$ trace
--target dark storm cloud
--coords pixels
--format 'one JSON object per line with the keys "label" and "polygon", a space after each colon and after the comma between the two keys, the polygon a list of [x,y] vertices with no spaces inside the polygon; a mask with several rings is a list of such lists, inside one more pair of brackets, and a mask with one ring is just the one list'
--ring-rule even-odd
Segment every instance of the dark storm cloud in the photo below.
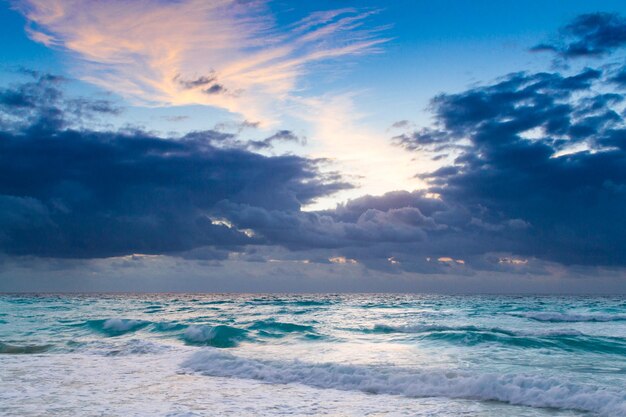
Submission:
{"label": "dark storm cloud", "polygon": [[546,51],[553,52],[564,58],[595,57],[600,57],[608,55],[617,49],[626,46],[626,19],[616,13],[592,13],[578,16],[570,23],[561,29],[561,38],[555,42],[541,44],[532,48],[533,51]]}
{"label": "dark storm cloud", "polygon": [[57,76],[35,72],[28,72],[35,79],[7,88],[0,89],[0,129],[17,131],[27,129],[33,130],[40,129],[64,129],[70,126],[79,126],[86,121],[92,121],[102,116],[119,115],[122,110],[107,100],[100,100],[76,98],[66,98],[62,93],[61,88],[68,80]]}
{"label": "dark storm cloud", "polygon": [[[431,152],[434,158],[451,162],[421,176],[429,188],[418,191],[395,191],[379,196],[364,196],[325,211],[305,212],[301,206],[348,186],[336,172],[322,173],[317,167],[320,161],[292,156],[267,157],[251,151],[271,149],[278,142],[303,142],[302,138],[286,129],[260,141],[243,141],[240,131],[255,124],[228,125],[167,140],[142,131],[113,132],[88,130],[79,123],[113,113],[103,107],[62,97],[56,80],[40,77],[29,84],[0,92],[0,252],[59,257],[98,257],[136,253],[169,254],[214,263],[240,261],[269,262],[282,250],[288,262],[360,265],[374,271],[469,275],[478,270],[538,275],[546,272],[546,265],[626,266],[626,234],[626,128],[624,121],[624,94],[614,88],[620,81],[618,67],[605,66],[569,72],[512,73],[494,82],[454,94],[442,94],[432,99],[433,126],[411,132],[411,122],[401,120],[393,129],[402,129],[393,142],[411,151]],[[620,45],[610,46],[601,35],[583,35],[593,32],[583,18],[576,20],[580,29],[569,28],[564,33],[592,42],[589,50],[610,52]],[[208,88],[215,80],[197,78],[189,88]]]}
{"label": "dark storm cloud", "polygon": [[[164,139],[142,131],[95,131],[75,127],[74,120],[90,112],[102,113],[103,107],[89,102],[66,99],[53,81],[40,78],[33,82],[1,91],[3,128],[0,135],[0,250],[9,254],[61,257],[101,257],[139,253],[158,254],[188,251],[185,256],[207,257],[209,252],[195,253],[199,248],[216,245],[223,248],[251,243],[266,243],[265,237],[251,237],[224,221],[216,221],[215,207],[220,203],[241,204],[266,210],[297,212],[303,204],[348,186],[344,183],[324,180],[313,161],[293,156],[267,157],[239,148],[218,146],[225,140],[224,133],[212,131],[196,132],[177,139]],[[210,252],[212,259],[224,257],[221,251]]]}
{"label": "dark storm cloud", "polygon": [[[400,245],[382,241],[360,252],[346,246],[344,252],[359,258],[371,267],[390,267],[423,272],[440,272],[445,268],[539,272],[536,260],[566,264],[620,266],[626,265],[626,220],[621,214],[626,204],[626,127],[624,121],[624,94],[614,89],[625,86],[623,64],[603,65],[603,69],[587,68],[572,74],[556,73],[513,73],[495,82],[454,94],[442,94],[432,99],[431,108],[436,120],[431,127],[408,131],[409,124],[402,120],[397,126],[408,130],[392,138],[395,144],[411,151],[431,152],[434,159],[453,161],[432,172],[420,175],[429,185],[428,192],[420,193],[420,199],[408,201],[407,197],[393,194],[361,200],[361,206],[382,205],[383,212],[390,213],[400,208],[415,207],[431,223],[421,223],[422,239],[415,239]],[[559,41],[535,49],[551,50],[563,58],[607,56],[626,45],[626,20],[615,14],[598,13],[580,16],[562,29]],[[340,217],[336,210],[334,220],[355,222],[355,215]],[[382,263],[383,256],[391,256],[394,262]],[[434,208],[426,209],[423,204],[427,199]]]}
{"label": "dark storm cloud", "polygon": [[215,129],[205,132],[193,132],[186,135],[187,138],[196,137],[205,137],[207,132],[211,132],[208,140],[216,146],[221,147],[237,148],[254,152],[264,150],[272,150],[277,143],[291,143],[303,146],[306,144],[306,137],[300,136],[289,130],[280,130],[264,139],[258,140],[245,140],[240,137],[241,132],[248,127],[242,124],[232,125],[236,133],[225,132],[224,124],[219,124]]}
{"label": "dark storm cloud", "polygon": [[436,200],[425,198],[422,191],[411,193],[402,191],[389,193],[381,197],[366,196],[351,201],[332,210],[313,212],[288,213],[249,206],[229,207],[225,211],[231,214],[233,222],[241,227],[256,230],[273,241],[292,249],[333,248],[341,248],[349,246],[367,246],[374,244],[387,242],[392,243],[422,241],[426,238],[426,231],[430,230],[434,231],[448,226],[438,224],[435,219],[437,215],[449,211],[449,207]]}
{"label": "dark storm cloud", "polygon": [[[473,267],[496,269],[507,266],[498,263],[499,257],[491,253],[514,248],[506,243],[524,231],[527,225],[523,220],[500,217],[489,219],[476,218],[463,204],[447,202],[431,196],[425,191],[394,191],[381,196],[366,196],[352,200],[332,210],[316,212],[289,212],[232,204],[222,207],[232,222],[240,228],[250,229],[263,236],[269,241],[294,251],[301,258],[316,263],[338,262],[343,263],[357,262],[370,269],[390,272],[451,273],[471,273]],[[256,262],[261,261],[261,255],[257,253]],[[517,271],[523,268],[516,266]]]}
{"label": "dark storm cloud", "polygon": [[624,96],[614,93],[596,93],[606,85],[599,70],[588,69],[569,77],[558,73],[512,74],[496,83],[471,89],[458,94],[441,95],[432,100],[438,128],[405,135],[398,143],[411,150],[435,143],[452,148],[461,144],[465,146],[452,164],[422,176],[431,184],[430,192],[438,193],[447,204],[462,206],[475,220],[474,225],[502,225],[508,219],[522,226],[515,234],[489,226],[481,237],[466,229],[467,234],[474,237],[475,245],[486,247],[485,239],[498,239],[501,250],[568,264],[609,265],[626,265],[626,220],[622,214],[626,201],[626,133],[621,106]]}

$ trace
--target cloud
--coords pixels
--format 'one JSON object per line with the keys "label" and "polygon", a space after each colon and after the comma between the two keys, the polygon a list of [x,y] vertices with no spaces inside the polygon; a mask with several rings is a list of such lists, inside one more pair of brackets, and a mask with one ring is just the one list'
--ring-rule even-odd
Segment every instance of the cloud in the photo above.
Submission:
{"label": "cloud", "polygon": [[[229,265],[258,277],[258,271],[294,275],[313,264],[331,275],[349,271],[402,279],[408,276],[455,277],[479,284],[482,276],[561,277],[571,273],[579,277],[597,271],[624,271],[626,239],[626,127],[624,120],[624,94],[614,91],[615,68],[605,66],[566,72],[517,72],[454,94],[441,94],[432,99],[433,125],[395,136],[393,151],[410,161],[417,152],[425,156],[446,156],[435,169],[419,176],[428,188],[360,196],[327,210],[303,211],[303,207],[350,186],[338,173],[319,168],[330,161],[285,155],[269,157],[257,154],[239,136],[242,129],[257,126],[252,121],[167,139],[139,130],[113,131],[92,128],[83,122],[117,114],[104,105],[66,97],[60,89],[65,81],[39,74],[33,81],[0,91],[0,250],[11,255],[94,258],[118,256],[126,266],[132,254],[159,254],[158,263],[175,256],[208,266]],[[354,133],[354,115],[348,103],[315,107],[326,132]],[[363,163],[373,165],[378,148],[361,150],[370,137],[358,131],[357,141],[341,142],[346,155],[365,155]],[[259,149],[279,141],[295,142],[302,139],[291,130],[280,130],[260,142]],[[185,77],[192,90],[223,81],[216,68],[217,78]],[[309,33],[313,20],[303,23],[302,33]],[[412,124],[403,120],[396,128],[411,129]],[[415,172],[417,163],[400,167]],[[380,169],[380,178],[390,174]],[[394,160],[391,152],[383,160]]]}
{"label": "cloud", "polygon": [[[62,90],[64,82],[47,75],[36,75],[33,80],[0,90],[0,117],[4,122],[0,135],[0,251],[10,255],[62,258],[126,257],[136,254],[169,255],[219,264],[251,248],[264,248],[240,261],[271,262],[277,247],[292,251],[288,261],[330,264],[329,259],[349,259],[367,268],[394,273],[405,270],[438,273],[451,270],[446,263],[427,261],[426,257],[463,259],[497,247],[497,239],[491,247],[475,245],[461,251],[454,249],[464,238],[462,228],[479,228],[464,208],[428,196],[426,191],[388,193],[379,197],[364,196],[330,210],[311,212],[302,211],[302,206],[350,186],[335,172],[322,172],[317,168],[322,161],[294,156],[266,157],[250,151],[250,144],[239,139],[238,134],[215,130],[191,132],[181,137],[163,138],[141,130],[114,131],[90,128],[85,122],[112,115],[107,106],[95,105],[89,100],[67,97]],[[261,141],[269,146],[276,141],[302,141],[292,131],[282,130]],[[462,263],[455,263],[455,271],[461,271]]]}
{"label": "cloud", "polygon": [[16,85],[11,88],[0,89],[0,127],[7,130],[34,129],[63,129],[70,125],[81,126],[85,123],[93,123],[102,117],[113,116],[120,114],[122,110],[107,100],[100,100],[76,98],[67,98],[62,94],[61,89],[68,80],[58,76],[30,71],[25,73],[34,80]]}
{"label": "cloud", "polygon": [[[51,47],[65,52],[71,61],[73,76],[99,85],[142,105],[181,105],[196,104],[214,106],[228,110],[264,129],[295,130],[282,122],[302,124],[308,130],[305,135],[294,131],[300,139],[308,137],[307,147],[296,151],[311,157],[333,160],[333,169],[351,173],[350,181],[363,189],[344,192],[320,202],[317,207],[328,207],[340,199],[353,198],[363,193],[381,193],[394,188],[414,187],[421,182],[413,178],[409,165],[411,157],[388,144],[384,133],[365,126],[366,115],[360,115],[353,97],[356,93],[343,89],[338,93],[320,91],[326,79],[336,71],[341,72],[350,58],[380,52],[387,41],[385,26],[376,26],[376,10],[344,8],[320,11],[306,15],[277,4],[260,1],[221,0],[217,1],[189,0],[170,2],[155,0],[110,1],[24,0],[16,3],[28,20],[29,33],[46,33],[46,42]],[[266,143],[256,140],[257,150],[268,147]],[[315,81],[307,82],[307,75],[315,71]]]}
{"label": "cloud", "polygon": [[176,75],[174,79],[183,89],[187,90],[191,90],[198,89],[205,94],[217,94],[226,93],[227,89],[221,84],[217,83],[217,77],[212,70],[208,75],[201,76],[194,79],[186,80],[180,78],[180,75]]}
{"label": "cloud", "polygon": [[322,209],[333,207],[340,201],[357,198],[365,194],[382,194],[390,190],[403,189],[416,189],[424,183],[414,177],[415,156],[389,144],[386,129],[374,129],[369,126],[373,115],[361,113],[358,109],[359,95],[346,93],[337,95],[329,94],[322,97],[303,100],[303,106],[297,109],[299,114],[312,124],[312,132],[306,136],[312,137],[308,149],[312,157],[325,158],[332,162],[329,169],[338,170],[358,187],[339,193],[331,199],[323,199],[313,207],[307,207],[307,210]]}
{"label": "cloud", "polygon": [[221,221],[217,208],[218,204],[243,204],[261,209],[297,212],[301,206],[349,185],[334,179],[327,181],[318,172],[315,161],[293,156],[267,157],[236,147],[222,145],[233,136],[215,131],[194,132],[179,138],[162,138],[143,131],[121,131],[91,130],[73,123],[83,117],[86,111],[101,113],[103,108],[88,101],[65,98],[55,79],[45,76],[34,81],[0,91],[0,114],[5,122],[0,133],[0,250],[8,254],[79,258],[107,257],[134,254],[158,254],[190,251],[207,246],[231,247],[253,243],[265,243],[265,238],[235,227],[227,221]]}
{"label": "cloud", "polygon": [[[461,206],[476,220],[474,224],[486,230],[482,237],[466,230],[467,236],[475,236],[474,245],[485,246],[484,239],[498,238],[502,250],[565,264],[625,266],[623,254],[626,249],[626,222],[621,213],[626,203],[626,130],[623,117],[624,96],[616,93],[602,93],[607,81],[600,70],[588,68],[573,75],[554,73],[514,73],[492,84],[476,87],[457,94],[444,94],[434,98],[432,104],[437,126],[405,135],[395,141],[409,150],[456,151],[454,163],[422,176],[430,185],[429,190],[448,204]],[[513,233],[514,225],[521,227]]]}
{"label": "cloud", "polygon": [[22,12],[28,21],[27,32],[33,40],[67,52],[78,63],[76,76],[144,104],[159,105],[177,105],[202,104],[220,107],[255,120],[271,121],[276,103],[286,99],[295,91],[299,77],[306,72],[307,66],[316,61],[372,52],[386,40],[380,37],[377,29],[368,29],[365,23],[370,13],[347,9],[318,12],[279,28],[273,18],[267,5],[259,1],[220,0],[213,1],[187,0],[168,2],[153,0],[110,1],[46,0],[24,0],[16,3],[16,8]]}
{"label": "cloud", "polygon": [[[593,85],[603,78],[597,71],[588,69],[569,77],[557,74],[513,74],[496,83],[457,94],[437,96],[433,104],[440,132],[431,127],[431,134],[448,138],[443,146],[456,147],[455,140],[466,142],[452,166],[445,166],[424,176],[431,186],[426,190],[389,192],[380,196],[361,196],[329,210],[306,212],[301,207],[350,186],[336,173],[322,173],[318,168],[320,161],[293,156],[266,157],[250,151],[236,134],[211,130],[189,133],[181,137],[164,138],[139,130],[120,131],[94,130],[77,124],[72,111],[99,111],[85,99],[66,98],[57,79],[45,76],[0,91],[2,120],[11,120],[0,133],[0,247],[4,253],[64,258],[92,258],[141,254],[166,254],[221,263],[231,252],[244,252],[246,247],[283,247],[295,253],[295,258],[324,263],[331,259],[350,259],[367,268],[391,273],[472,274],[477,270],[541,271],[537,261],[620,266],[624,224],[619,214],[626,187],[622,122],[612,107],[622,105],[621,95],[593,93]],[[296,140],[292,132],[279,131],[265,140]],[[570,153],[568,145],[588,145],[589,150]],[[500,259],[531,259],[527,263],[504,262]],[[256,262],[272,259],[256,254]],[[69,103],[83,103],[79,110]]]}
{"label": "cloud", "polygon": [[579,15],[568,24],[562,28],[560,38],[554,42],[536,45],[530,50],[539,52],[544,51],[555,53],[565,59],[585,57],[603,57],[626,45],[626,19],[615,13],[602,12]]}
{"label": "cloud", "polygon": [[307,142],[306,137],[301,137],[289,130],[280,130],[272,135],[262,140],[256,141],[248,141],[247,144],[248,147],[255,150],[268,149],[273,147],[275,143],[287,143],[291,142],[300,145],[306,145]]}
{"label": "cloud", "polygon": [[626,89],[626,66],[624,66],[613,72],[610,78],[610,81],[615,84],[619,87],[623,89]]}
{"label": "cloud", "polygon": [[[288,212],[232,203],[222,206],[224,215],[238,228],[248,228],[265,237],[268,243],[294,251],[299,259],[306,259],[313,263],[326,262],[332,258],[350,259],[370,269],[392,273],[406,272],[427,274],[450,273],[453,266],[455,274],[473,274],[475,269],[506,269],[508,265],[498,265],[498,258],[485,258],[489,254],[513,247],[510,243],[525,232],[526,224],[518,219],[493,219],[489,222],[477,218],[462,204],[452,204],[431,196],[425,191],[396,191],[380,196],[366,196],[352,200],[334,209],[315,212]],[[453,265],[448,262],[437,262],[441,259],[454,259]],[[534,261],[525,271],[536,267]],[[509,268],[517,271],[523,268]]]}
{"label": "cloud", "polygon": [[164,116],[161,118],[169,122],[181,122],[189,119],[189,116],[183,115],[175,115],[171,116]]}
{"label": "cloud", "polygon": [[[244,149],[251,151],[265,151],[273,149],[277,143],[292,143],[298,145],[305,145],[307,141],[305,136],[300,136],[289,130],[280,130],[269,136],[263,139],[259,140],[244,139],[240,138],[241,132],[248,128],[254,128],[257,126],[246,121],[239,123],[233,123],[229,124],[219,123],[211,133],[211,140],[214,145],[222,148],[226,147]],[[187,137],[194,137],[198,136],[201,138],[205,132],[194,132],[187,134]]]}
{"label": "cloud", "polygon": [[260,124],[261,123],[257,122],[246,120],[239,122],[232,122],[234,121],[226,122],[221,122],[215,125],[215,130],[222,131],[235,131],[239,133],[246,129],[255,129],[259,128]]}

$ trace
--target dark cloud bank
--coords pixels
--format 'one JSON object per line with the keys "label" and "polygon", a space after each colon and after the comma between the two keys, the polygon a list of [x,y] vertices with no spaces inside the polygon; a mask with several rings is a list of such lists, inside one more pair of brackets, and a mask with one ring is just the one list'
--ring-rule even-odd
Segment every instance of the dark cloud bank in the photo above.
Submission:
{"label": "dark cloud bank", "polygon": [[543,51],[554,52],[564,58],[597,57],[605,56],[626,45],[626,18],[613,13],[599,12],[600,13],[582,14],[561,29],[559,39],[553,42],[539,44],[531,49],[534,51]]}
{"label": "dark cloud bank", "polygon": [[[247,142],[235,135],[215,130],[191,133],[181,138],[164,138],[139,130],[114,131],[84,127],[85,120],[91,123],[120,111],[106,102],[64,98],[58,78],[34,73],[34,81],[0,90],[0,253],[53,258],[98,258],[133,254],[162,254],[206,260],[224,260],[229,252],[241,253],[240,261],[267,262],[272,248],[285,248],[290,257],[320,264],[356,262],[372,271],[471,274],[477,271],[546,274],[545,265],[620,268],[626,266],[626,128],[624,124],[624,67],[604,63],[600,66],[558,72],[510,74],[494,82],[454,94],[443,94],[432,99],[433,127],[406,132],[392,139],[409,151],[432,152],[435,159],[449,161],[438,170],[420,176],[429,184],[428,190],[391,192],[380,197],[364,196],[327,211],[303,212],[301,206],[350,186],[337,174],[321,174],[317,161],[295,156],[266,157],[254,151],[270,148],[275,141],[302,141],[290,131],[280,131],[263,141]],[[609,13],[580,16],[562,30],[559,40],[533,48],[551,52],[562,59],[607,56],[626,45],[626,25],[623,18]],[[396,128],[410,128],[411,124],[403,120]]]}
{"label": "dark cloud bank", "polygon": [[[36,80],[0,92],[1,129],[0,139],[0,249],[7,254],[74,258],[103,257],[140,253],[156,254],[181,252],[207,245],[240,245],[266,242],[261,238],[253,238],[216,220],[216,215],[229,216],[217,205],[242,204],[264,210],[298,211],[300,207],[318,197],[349,186],[336,179],[326,180],[317,170],[315,161],[293,156],[266,157],[239,147],[232,135],[215,131],[195,132],[181,138],[164,139],[143,131],[95,131],[76,127],[74,119],[95,118],[111,111],[111,107],[103,103],[65,99],[59,88],[60,79],[39,75]],[[278,137],[284,139],[292,134],[282,131],[262,142],[266,148]]]}

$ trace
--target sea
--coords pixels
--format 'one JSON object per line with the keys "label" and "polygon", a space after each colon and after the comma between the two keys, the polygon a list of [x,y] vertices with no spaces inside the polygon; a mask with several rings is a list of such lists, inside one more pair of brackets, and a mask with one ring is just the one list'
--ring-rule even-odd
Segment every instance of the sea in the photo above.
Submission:
{"label": "sea", "polygon": [[626,297],[494,296],[461,296],[402,294],[0,294],[0,416],[153,416],[176,417],[217,416],[533,416],[626,416]]}

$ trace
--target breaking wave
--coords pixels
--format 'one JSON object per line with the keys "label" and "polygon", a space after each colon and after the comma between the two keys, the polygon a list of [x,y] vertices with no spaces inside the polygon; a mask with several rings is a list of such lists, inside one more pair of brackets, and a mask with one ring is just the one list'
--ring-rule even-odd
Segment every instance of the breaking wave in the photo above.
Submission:
{"label": "breaking wave", "polygon": [[272,319],[255,321],[243,328],[226,325],[220,325],[190,324],[171,321],[154,322],[142,320],[119,318],[111,318],[107,319],[91,320],[78,324],[78,326],[84,326],[107,337],[112,337],[130,334],[142,329],[146,329],[151,332],[174,336],[191,345],[210,346],[225,348],[237,346],[242,340],[253,340],[252,335],[270,338],[280,338],[292,334],[298,334],[310,339],[322,337],[315,332],[314,326],[287,322],[283,322]]}
{"label": "breaking wave", "polygon": [[86,322],[87,326],[92,329],[108,336],[118,336],[129,333],[134,332],[147,326],[151,323],[147,321],[130,319],[114,318],[109,319],[99,320],[90,320]]}
{"label": "breaking wave", "polygon": [[183,332],[183,338],[187,344],[210,346],[221,348],[228,348],[237,346],[239,343],[247,338],[247,331],[243,329],[238,328],[225,325],[210,326],[204,325],[191,325]]}
{"label": "breaking wave", "polygon": [[412,397],[444,397],[462,399],[487,400],[540,408],[552,408],[594,412],[605,416],[626,415],[626,393],[594,386],[564,382],[556,378],[518,374],[496,374],[438,370],[411,370],[400,368],[387,368],[292,361],[257,360],[238,357],[226,352],[213,349],[206,349],[193,355],[182,364],[183,369],[209,376],[251,379],[277,384],[290,384],[295,383],[322,389],[335,389],[349,391],[358,391],[371,394],[385,394]]}

